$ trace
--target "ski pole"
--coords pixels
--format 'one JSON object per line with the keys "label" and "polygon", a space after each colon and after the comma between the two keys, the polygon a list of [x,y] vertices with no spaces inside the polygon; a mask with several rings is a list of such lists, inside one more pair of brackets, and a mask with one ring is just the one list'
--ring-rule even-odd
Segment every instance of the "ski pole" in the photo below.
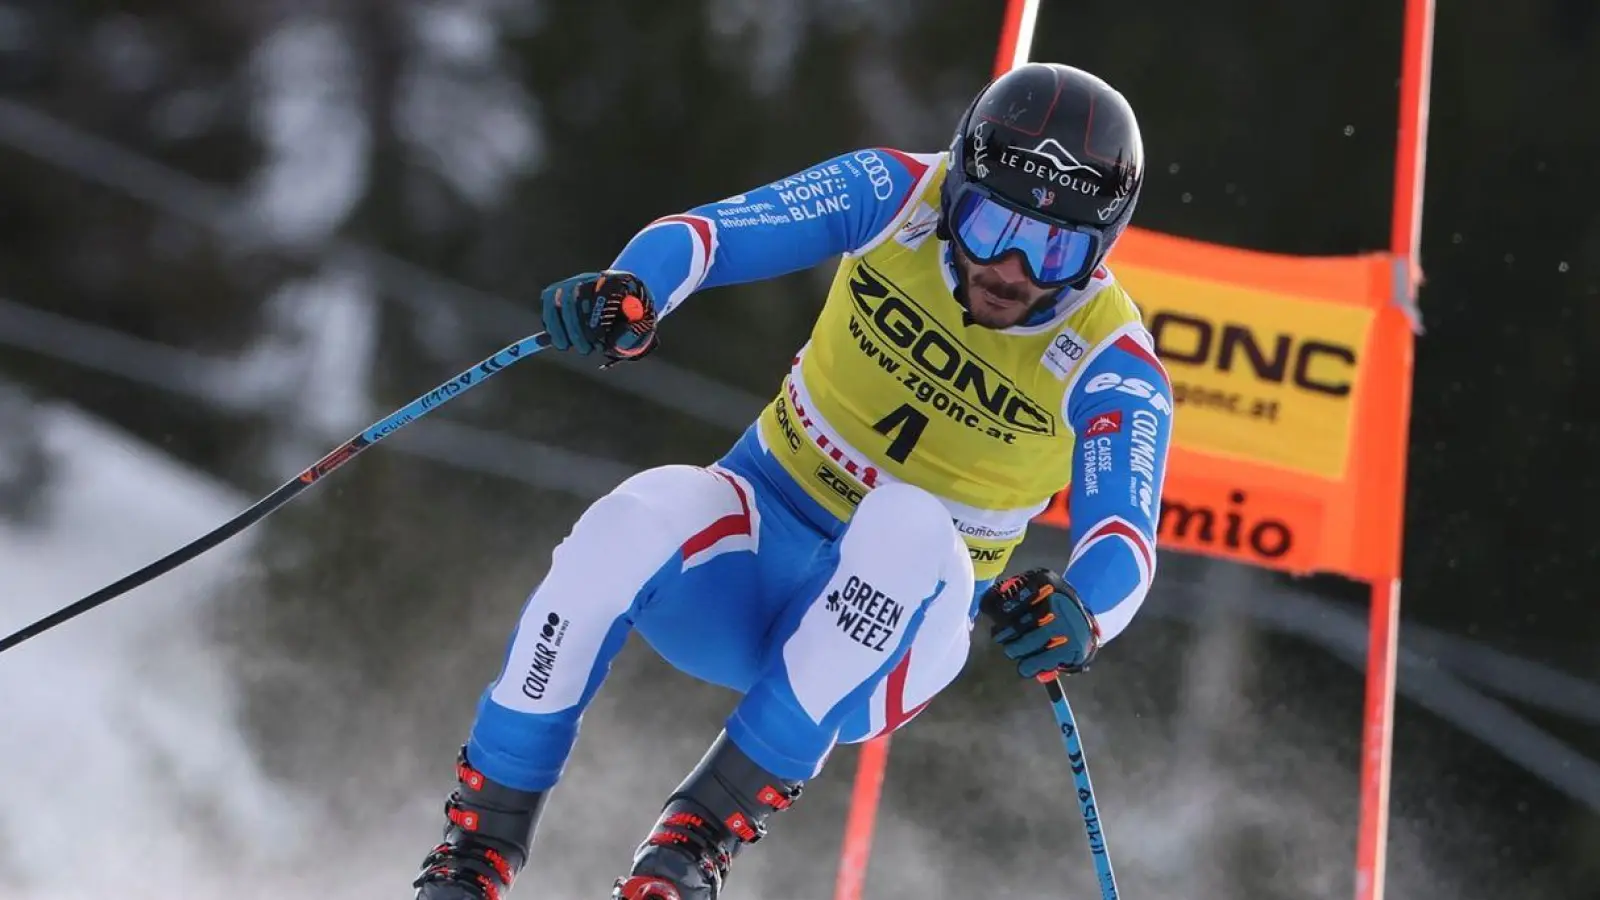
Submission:
{"label": "ski pole", "polygon": [[1077,788],[1079,804],[1087,835],[1090,852],[1098,875],[1102,900],[1119,900],[1116,880],[1103,830],[1100,823],[1094,791],[1074,716],[1057,675],[1053,673],[1041,673],[1038,678],[1049,696],[1060,731]]}
{"label": "ski pole", "polygon": [[166,556],[0,640],[1,653],[172,570],[257,523],[363,451],[512,364],[532,356],[549,346],[549,337],[542,332],[517,341],[409,403],[345,442],[294,478],[228,522]]}

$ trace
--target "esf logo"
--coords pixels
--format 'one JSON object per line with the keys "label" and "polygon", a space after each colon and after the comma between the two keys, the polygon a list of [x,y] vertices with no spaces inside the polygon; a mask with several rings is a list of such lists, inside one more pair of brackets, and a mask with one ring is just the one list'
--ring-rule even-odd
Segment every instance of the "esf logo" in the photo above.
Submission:
{"label": "esf logo", "polygon": [[1085,387],[1086,393],[1097,393],[1112,390],[1147,400],[1153,408],[1169,416],[1172,415],[1172,408],[1167,396],[1149,381],[1135,377],[1124,377],[1114,372],[1106,372],[1095,376]]}

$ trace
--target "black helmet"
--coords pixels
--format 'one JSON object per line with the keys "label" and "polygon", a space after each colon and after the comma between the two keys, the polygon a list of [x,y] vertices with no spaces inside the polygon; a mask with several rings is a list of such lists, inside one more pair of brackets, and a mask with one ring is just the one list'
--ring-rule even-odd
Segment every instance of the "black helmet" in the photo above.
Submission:
{"label": "black helmet", "polygon": [[974,100],[960,120],[952,145],[949,170],[942,189],[940,236],[955,239],[966,254],[981,263],[991,262],[1010,252],[1019,252],[1037,284],[1084,287],[1130,221],[1144,177],[1143,145],[1135,114],[1125,97],[1096,76],[1062,64],[1036,63],[1020,66],[990,83]]}

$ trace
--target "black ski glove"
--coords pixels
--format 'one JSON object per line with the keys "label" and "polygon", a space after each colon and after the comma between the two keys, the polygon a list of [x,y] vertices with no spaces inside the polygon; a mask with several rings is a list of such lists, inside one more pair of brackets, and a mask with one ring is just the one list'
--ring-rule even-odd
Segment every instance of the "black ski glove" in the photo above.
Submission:
{"label": "black ski glove", "polygon": [[640,359],[656,348],[658,342],[656,330],[657,315],[648,287],[632,273],[616,270],[580,274],[549,285],[541,294],[543,323],[554,348],[560,350],[574,349],[582,356],[600,348],[612,362]]}
{"label": "black ski glove", "polygon": [[1049,679],[1059,672],[1071,674],[1086,670],[1099,649],[1100,637],[1097,623],[1070,585],[1049,569],[1037,568],[993,583],[980,600],[980,609],[992,620],[991,636],[1017,664],[1018,674],[1025,678]]}

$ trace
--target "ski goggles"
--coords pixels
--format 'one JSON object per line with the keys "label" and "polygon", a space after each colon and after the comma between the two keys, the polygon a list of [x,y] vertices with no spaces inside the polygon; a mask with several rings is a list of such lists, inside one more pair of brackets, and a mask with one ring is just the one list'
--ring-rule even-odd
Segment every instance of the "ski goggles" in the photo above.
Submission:
{"label": "ski goggles", "polygon": [[1010,252],[1019,252],[1030,278],[1041,287],[1057,287],[1081,278],[1092,265],[1102,238],[1098,229],[1059,225],[1033,218],[1001,202],[980,186],[968,184],[959,191],[950,219],[950,230],[963,251],[977,263],[988,265]]}

